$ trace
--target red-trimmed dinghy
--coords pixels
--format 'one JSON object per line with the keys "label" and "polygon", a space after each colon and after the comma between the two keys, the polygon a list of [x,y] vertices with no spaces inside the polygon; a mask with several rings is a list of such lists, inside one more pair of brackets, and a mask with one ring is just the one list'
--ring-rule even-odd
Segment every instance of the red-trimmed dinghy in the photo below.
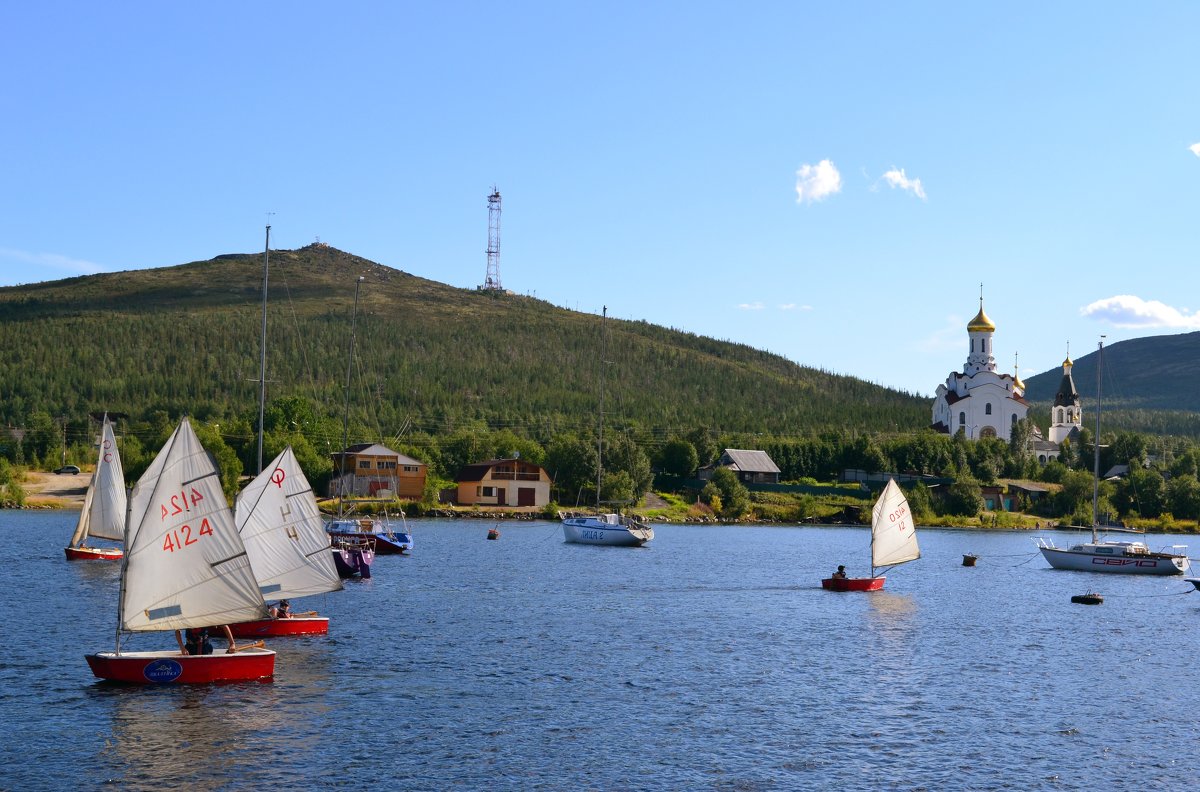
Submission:
{"label": "red-trimmed dinghy", "polygon": [[294,616],[285,618],[274,618],[234,624],[229,625],[233,635],[238,638],[255,638],[309,635],[323,635],[328,633],[329,625],[329,617],[313,616]]}
{"label": "red-trimmed dinghy", "polygon": [[871,567],[872,576],[867,578],[830,577],[822,580],[822,587],[827,590],[838,591],[873,591],[883,589],[885,576],[874,574],[877,568],[893,566],[920,558],[915,529],[907,501],[894,479],[890,479],[874,506],[872,518]]}
{"label": "red-trimmed dinghy", "polygon": [[104,413],[98,460],[90,481],[76,529],[68,545],[64,550],[67,560],[120,560],[124,551],[118,547],[90,547],[85,545],[90,536],[121,542],[124,538],[127,498],[123,470],[112,425]]}
{"label": "red-trimmed dinghy", "polygon": [[[238,495],[235,520],[261,594],[272,599],[284,600],[341,590],[343,586],[329,548],[323,520],[311,488],[289,445]],[[323,634],[328,633],[328,618],[311,611],[284,618],[270,618],[229,625],[235,637],[256,637]]]}
{"label": "red-trimmed dinghy", "polygon": [[64,549],[65,555],[68,560],[105,560],[120,561],[124,554],[122,548],[82,547],[73,547],[69,546]]}
{"label": "red-trimmed dinghy", "polygon": [[86,655],[86,659],[95,676],[110,681],[137,684],[204,684],[218,682],[249,681],[272,679],[276,652],[263,648],[245,648],[233,654],[220,653],[184,656],[173,650],[122,653],[104,652]]}
{"label": "red-trimmed dinghy", "polygon": [[86,659],[94,675],[104,680],[138,684],[197,683],[262,680],[272,678],[276,652],[252,646],[233,653],[186,655],[173,651],[121,652],[121,633],[183,630],[265,618],[268,612],[221,486],[217,470],[185,417],[130,493],[126,531],[126,554],[122,564],[118,610],[118,633],[116,651],[87,654]]}
{"label": "red-trimmed dinghy", "polygon": [[838,591],[871,591],[883,589],[885,580],[884,576],[869,578],[828,578],[822,580],[822,587],[827,590]]}

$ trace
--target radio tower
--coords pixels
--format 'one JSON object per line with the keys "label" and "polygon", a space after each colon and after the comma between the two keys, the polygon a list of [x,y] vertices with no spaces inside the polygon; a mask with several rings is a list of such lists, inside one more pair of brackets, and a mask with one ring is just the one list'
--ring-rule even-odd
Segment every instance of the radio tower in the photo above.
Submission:
{"label": "radio tower", "polygon": [[488,197],[488,215],[489,219],[487,257],[487,270],[485,282],[481,288],[485,290],[502,291],[499,270],[500,242],[501,197],[497,188],[493,185],[493,192]]}

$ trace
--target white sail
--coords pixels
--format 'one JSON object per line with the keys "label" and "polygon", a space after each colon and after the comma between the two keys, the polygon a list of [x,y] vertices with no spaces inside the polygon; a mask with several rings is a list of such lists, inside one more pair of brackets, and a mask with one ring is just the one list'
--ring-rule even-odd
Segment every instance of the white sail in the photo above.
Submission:
{"label": "white sail", "polygon": [[118,541],[123,540],[126,514],[126,494],[123,470],[111,422],[104,416],[103,425],[97,465],[89,483],[89,487],[71,545],[80,546],[88,536]]}
{"label": "white sail", "polygon": [[874,506],[872,521],[872,568],[893,566],[920,558],[914,522],[906,499],[894,479],[890,480]]}
{"label": "white sail", "polygon": [[265,618],[267,611],[221,486],[217,469],[185,417],[135,487],[130,500],[130,520],[123,566],[120,608],[121,628],[128,631],[166,630],[208,626]]}
{"label": "white sail", "polygon": [[235,512],[236,524],[263,597],[271,599],[289,599],[342,589],[342,585],[330,549],[330,541],[310,485],[296,460],[293,449],[289,446],[238,495]]}

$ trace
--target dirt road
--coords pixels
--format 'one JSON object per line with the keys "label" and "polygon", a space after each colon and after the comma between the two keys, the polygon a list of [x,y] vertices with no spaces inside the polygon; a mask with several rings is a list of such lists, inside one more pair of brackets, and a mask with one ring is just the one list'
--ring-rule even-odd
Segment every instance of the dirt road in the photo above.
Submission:
{"label": "dirt road", "polygon": [[25,480],[20,483],[26,494],[26,500],[31,505],[40,505],[66,509],[81,509],[84,501],[91,473],[69,474],[57,474],[38,471],[27,472]]}

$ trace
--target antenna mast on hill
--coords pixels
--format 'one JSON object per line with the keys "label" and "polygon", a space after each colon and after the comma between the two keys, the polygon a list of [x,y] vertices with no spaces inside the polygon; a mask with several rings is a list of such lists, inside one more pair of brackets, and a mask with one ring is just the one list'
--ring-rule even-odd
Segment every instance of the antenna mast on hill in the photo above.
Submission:
{"label": "antenna mast on hill", "polygon": [[487,271],[484,285],[480,289],[485,290],[502,291],[499,270],[500,240],[501,197],[497,188],[493,185],[493,192],[488,197],[488,215],[489,219],[488,232],[487,263]]}

